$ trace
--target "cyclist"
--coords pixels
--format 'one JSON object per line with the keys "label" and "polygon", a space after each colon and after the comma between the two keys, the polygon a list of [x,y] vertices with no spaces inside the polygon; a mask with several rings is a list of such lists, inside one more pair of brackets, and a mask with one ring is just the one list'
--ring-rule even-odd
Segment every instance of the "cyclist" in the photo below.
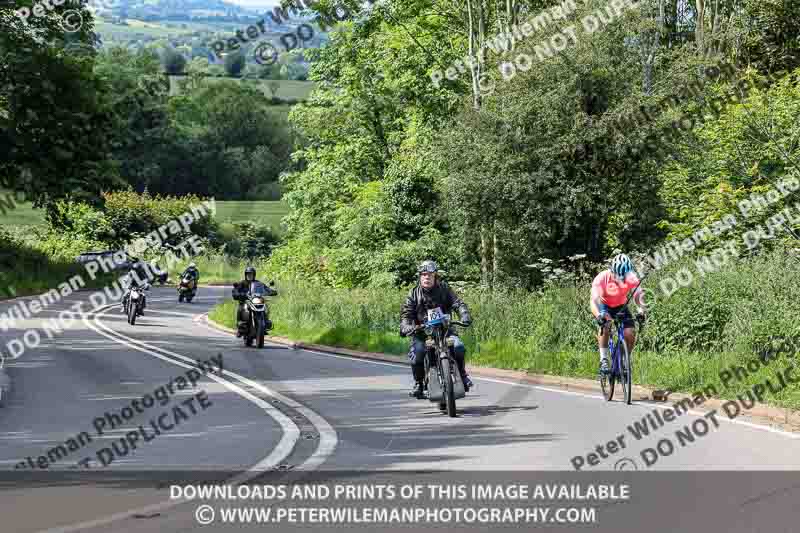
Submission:
{"label": "cyclist", "polygon": [[635,273],[631,262],[627,255],[619,254],[613,258],[609,269],[598,274],[593,281],[590,300],[591,310],[599,327],[598,340],[600,355],[600,371],[607,374],[610,370],[608,358],[608,350],[610,333],[609,320],[620,314],[623,321],[625,339],[629,355],[633,352],[636,339],[635,322],[626,305],[629,293],[635,291],[633,297],[638,309],[636,320],[643,322],[646,318],[646,311],[643,299],[643,292],[639,287],[639,278]]}

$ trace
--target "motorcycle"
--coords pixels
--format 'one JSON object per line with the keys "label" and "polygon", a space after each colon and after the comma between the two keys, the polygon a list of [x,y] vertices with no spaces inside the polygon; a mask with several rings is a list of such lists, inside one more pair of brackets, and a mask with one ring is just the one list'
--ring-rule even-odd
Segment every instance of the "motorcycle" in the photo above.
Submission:
{"label": "motorcycle", "polygon": [[127,322],[132,325],[135,325],[136,317],[141,315],[142,309],[142,305],[145,296],[145,292],[150,286],[146,284],[141,287],[130,287],[123,300],[123,310],[127,317]]}
{"label": "motorcycle", "polygon": [[[251,282],[245,300],[245,305],[247,328],[242,335],[245,345],[251,347],[255,339],[258,348],[263,348],[265,336],[268,330],[272,329],[272,322],[267,318],[268,310],[266,302],[266,298],[268,295],[267,287],[262,282]],[[274,286],[274,281],[270,281],[270,286]]]}
{"label": "motorcycle", "polygon": [[[451,325],[467,327],[464,323],[452,320],[450,315],[442,313],[439,307],[427,311],[428,320],[422,327],[426,335],[425,380],[424,385],[427,390],[428,399],[432,402],[439,402],[440,410],[446,411],[449,417],[456,417],[456,399],[464,398],[466,394],[462,377],[454,353],[454,339],[448,333]],[[432,358],[436,362],[434,367],[431,363]]]}
{"label": "motorcycle", "polygon": [[177,290],[179,303],[185,301],[190,304],[192,300],[196,294],[196,280],[189,276],[184,276],[181,280]]}

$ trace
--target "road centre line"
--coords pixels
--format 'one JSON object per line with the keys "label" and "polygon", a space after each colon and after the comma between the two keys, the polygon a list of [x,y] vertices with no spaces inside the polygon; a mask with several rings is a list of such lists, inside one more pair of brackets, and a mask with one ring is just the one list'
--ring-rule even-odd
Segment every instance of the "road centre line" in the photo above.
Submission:
{"label": "road centre line", "polygon": [[[271,454],[245,472],[229,480],[227,484],[238,485],[258,476],[265,470],[269,470],[288,456],[299,438],[299,427],[285,415],[268,403],[256,397],[227,380],[208,373],[207,377],[218,382],[261,407],[281,424],[284,434],[279,444]],[[68,533],[102,526],[128,518],[134,514],[146,514],[166,510],[189,502],[178,500],[172,500],[161,503],[129,510],[92,520],[66,526],[49,529],[40,533]],[[113,331],[99,321],[100,315],[94,309],[96,327],[89,322],[87,314],[82,317],[84,324],[97,333],[116,342],[176,365],[188,368],[194,367],[164,356],[153,350],[158,349],[169,354],[169,351],[155,347],[138,346],[132,342],[116,338],[105,331],[116,333],[122,337],[126,336]],[[327,428],[317,427],[320,435],[320,442],[316,452],[298,468],[312,469],[320,465],[334,450],[338,440],[330,441],[331,436],[328,432],[333,431],[333,438],[336,439],[336,434],[332,427],[314,412],[318,419],[323,421]],[[255,388],[280,400],[283,396],[260,384],[255,384]],[[242,377],[229,371],[223,371],[233,377]],[[172,299],[153,299],[150,301],[172,301]],[[195,362],[188,358],[174,354],[179,358]],[[119,304],[106,305],[107,310]],[[291,446],[287,451],[286,446],[291,440]],[[307,413],[312,413],[309,409],[302,407]],[[326,429],[325,436],[320,429]],[[323,450],[323,440],[327,441]],[[285,428],[287,422],[292,425]],[[290,403],[297,403],[287,398]]]}

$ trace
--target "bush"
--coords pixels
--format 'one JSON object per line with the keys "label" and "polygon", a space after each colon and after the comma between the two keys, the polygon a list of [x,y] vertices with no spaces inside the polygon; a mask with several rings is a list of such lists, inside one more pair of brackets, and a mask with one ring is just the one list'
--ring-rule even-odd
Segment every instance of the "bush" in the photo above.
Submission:
{"label": "bush", "polygon": [[232,237],[225,245],[225,252],[231,256],[245,258],[256,258],[267,257],[271,254],[273,249],[280,240],[270,227],[257,227],[253,222],[247,222],[239,222],[232,224]]}
{"label": "bush", "polygon": [[[117,237],[111,242],[115,246],[121,246],[155,230],[160,226],[178,218],[183,213],[191,212],[191,207],[200,205],[203,199],[194,195],[175,197],[150,196],[146,191],[142,194],[130,190],[104,194],[105,204],[105,215]],[[218,228],[212,214],[206,208],[206,215],[190,224],[190,233],[182,232],[167,236],[166,242],[173,246],[181,243],[191,235],[202,237],[213,237]]]}

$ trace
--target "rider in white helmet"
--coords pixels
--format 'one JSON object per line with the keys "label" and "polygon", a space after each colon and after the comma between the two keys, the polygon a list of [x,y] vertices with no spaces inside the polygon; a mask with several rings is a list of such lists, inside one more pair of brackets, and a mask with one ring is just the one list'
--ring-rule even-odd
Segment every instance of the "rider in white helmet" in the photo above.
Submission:
{"label": "rider in white helmet", "polygon": [[637,319],[644,321],[646,317],[646,311],[643,299],[643,292],[639,287],[640,280],[634,271],[633,265],[627,255],[619,254],[613,258],[609,269],[598,274],[593,281],[590,302],[591,311],[600,327],[598,334],[598,340],[600,355],[600,371],[606,374],[609,370],[608,351],[610,331],[609,320],[622,313],[625,339],[629,355],[633,351],[636,339],[635,322],[626,305],[629,293],[635,291],[633,297],[638,309]]}

